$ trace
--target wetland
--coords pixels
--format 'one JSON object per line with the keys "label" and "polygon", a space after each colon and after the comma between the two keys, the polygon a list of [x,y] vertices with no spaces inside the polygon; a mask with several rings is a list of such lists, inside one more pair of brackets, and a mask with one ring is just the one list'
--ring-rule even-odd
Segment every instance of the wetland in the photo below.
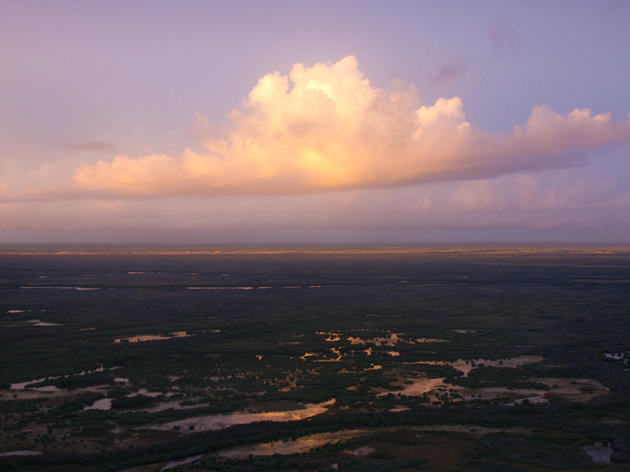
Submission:
{"label": "wetland", "polygon": [[414,470],[457,471],[630,470],[630,252],[622,248],[388,248],[349,250],[342,248],[270,250],[232,249],[184,251],[157,249],[84,248],[77,250],[5,248],[0,257],[0,469],[10,471],[227,471]]}

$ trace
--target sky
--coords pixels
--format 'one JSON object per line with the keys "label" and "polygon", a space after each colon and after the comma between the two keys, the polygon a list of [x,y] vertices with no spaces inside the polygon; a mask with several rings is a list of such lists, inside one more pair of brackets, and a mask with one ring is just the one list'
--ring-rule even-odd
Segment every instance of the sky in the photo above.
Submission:
{"label": "sky", "polygon": [[630,244],[630,28],[630,2],[624,1],[332,1],[107,1],[0,1],[0,243],[171,244],[313,243],[436,244],[485,243]]}

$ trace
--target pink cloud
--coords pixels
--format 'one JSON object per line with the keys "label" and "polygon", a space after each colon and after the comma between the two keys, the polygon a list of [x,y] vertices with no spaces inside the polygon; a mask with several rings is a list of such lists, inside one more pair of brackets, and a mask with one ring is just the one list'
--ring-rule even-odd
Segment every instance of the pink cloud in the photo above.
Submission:
{"label": "pink cloud", "polygon": [[[534,107],[524,126],[515,126],[511,133],[497,135],[483,131],[467,121],[460,97],[440,98],[430,105],[418,106],[414,86],[400,83],[388,90],[374,87],[359,69],[356,57],[348,56],[335,63],[319,63],[309,67],[296,63],[287,76],[276,72],[261,77],[241,105],[229,114],[231,125],[227,134],[217,137],[210,134],[211,125],[203,115],[196,115],[196,127],[205,147],[203,152],[187,149],[177,155],[156,153],[135,157],[119,155],[110,160],[78,165],[71,170],[49,165],[27,179],[20,194],[5,193],[4,200],[49,198],[56,199],[93,198],[118,199],[186,196],[281,195],[352,189],[397,187],[428,182],[462,179],[481,179],[527,170],[550,168],[571,164],[577,155],[617,143],[630,141],[630,121],[614,122],[609,114],[594,114],[588,109],[576,109],[565,116],[544,105]],[[58,177],[63,171],[73,179],[66,187],[56,188],[46,181],[47,176],[56,175],[54,182],[63,181]]]}

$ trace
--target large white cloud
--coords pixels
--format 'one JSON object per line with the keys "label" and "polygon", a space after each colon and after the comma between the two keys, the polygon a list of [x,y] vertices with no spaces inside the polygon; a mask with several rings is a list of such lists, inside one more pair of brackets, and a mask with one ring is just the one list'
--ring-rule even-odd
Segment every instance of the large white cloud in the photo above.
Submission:
{"label": "large white cloud", "polygon": [[495,135],[479,130],[466,120],[461,98],[441,98],[431,105],[418,107],[414,87],[402,85],[386,90],[373,87],[360,71],[355,57],[349,56],[335,63],[318,63],[311,67],[295,64],[288,77],[277,72],[263,76],[240,106],[230,113],[231,129],[223,138],[208,139],[205,143],[206,151],[202,153],[187,149],[179,155],[151,154],[136,158],[120,155],[111,160],[78,167],[74,174],[74,184],[89,194],[141,197],[179,195],[196,195],[200,196],[297,193],[336,189],[400,186],[427,181],[489,177],[521,170],[559,166],[581,151],[630,140],[630,122],[613,122],[609,114],[592,115],[590,109],[577,109],[564,116],[543,105],[534,107],[526,124],[505,135]]}

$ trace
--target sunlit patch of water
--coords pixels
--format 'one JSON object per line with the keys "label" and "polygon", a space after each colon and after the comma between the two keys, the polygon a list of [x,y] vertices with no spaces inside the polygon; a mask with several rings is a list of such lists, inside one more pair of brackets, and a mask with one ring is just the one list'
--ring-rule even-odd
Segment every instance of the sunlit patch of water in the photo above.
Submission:
{"label": "sunlit patch of water", "polygon": [[97,400],[91,405],[86,407],[84,407],[82,411],[95,410],[106,411],[111,410],[112,406],[112,400],[109,398],[105,398]]}
{"label": "sunlit patch of water", "polygon": [[347,441],[369,433],[369,430],[357,429],[352,430],[344,430],[335,432],[319,433],[305,436],[289,440],[282,440],[239,447],[234,448],[221,451],[217,454],[218,457],[228,459],[246,459],[252,456],[270,456],[275,454],[284,455],[300,454],[308,452],[315,448],[329,444]]}
{"label": "sunlit patch of water", "polygon": [[139,335],[123,338],[115,338],[114,343],[128,342],[131,343],[154,341],[167,340],[177,338],[191,337],[189,336],[193,335],[185,331],[177,331],[169,333],[168,335]]}
{"label": "sunlit patch of water", "polygon": [[442,400],[459,401],[495,400],[502,402],[507,406],[521,405],[526,403],[535,404],[545,403],[549,401],[548,395],[553,395],[577,402],[584,402],[608,392],[607,388],[595,379],[551,378],[529,378],[528,381],[546,385],[549,389],[523,388],[510,388],[506,386],[501,386],[477,388],[469,388],[444,382],[444,378],[433,378],[423,377],[418,379],[413,379],[410,383],[398,381],[399,389],[380,392],[377,396],[393,395],[400,396],[426,396],[431,404],[439,404]]}
{"label": "sunlit patch of water", "polygon": [[394,412],[392,413],[408,411],[411,409],[409,407],[403,406],[398,406],[388,409],[389,412]]}
{"label": "sunlit patch of water", "polygon": [[252,290],[256,287],[250,286],[190,286],[185,288],[188,290],[242,290],[247,291]]}
{"label": "sunlit patch of water", "polygon": [[43,453],[39,451],[29,450],[15,450],[17,451],[12,451],[4,452],[0,453],[0,457],[22,456],[29,456],[40,455]]}
{"label": "sunlit patch of water", "polygon": [[349,450],[345,451],[346,453],[357,456],[366,456],[371,454],[376,451],[373,447],[367,446],[362,446],[358,448],[353,450]]}
{"label": "sunlit patch of water", "polygon": [[403,385],[400,390],[390,391],[385,391],[377,394],[377,396],[384,396],[390,394],[405,396],[421,396],[437,389],[437,388],[445,385],[444,378],[419,378],[421,379],[416,379],[411,383]]}
{"label": "sunlit patch of water", "polygon": [[462,373],[464,377],[467,377],[472,370],[481,367],[493,367],[516,368],[529,364],[540,362],[544,359],[542,356],[530,356],[526,355],[510,358],[493,360],[487,359],[459,359],[455,361],[417,361],[413,364],[439,365],[450,366]]}
{"label": "sunlit patch of water", "polygon": [[245,424],[262,421],[281,422],[301,420],[324,413],[335,403],[334,399],[325,402],[316,404],[306,404],[303,408],[281,411],[255,412],[236,412],[229,414],[210,415],[183,419],[162,424],[149,425],[139,429],[149,429],[170,431],[175,430],[182,432],[182,433],[224,429],[234,425]]}
{"label": "sunlit patch of water", "polygon": [[606,464],[611,462],[611,457],[613,453],[613,450],[610,443],[597,442],[592,444],[584,446],[583,450],[590,456],[594,463]]}
{"label": "sunlit patch of water", "polygon": [[160,469],[160,472],[191,463],[198,461],[203,455],[195,455],[197,456],[193,456],[178,460],[168,462],[165,466]]}
{"label": "sunlit patch of water", "polygon": [[55,289],[64,290],[87,291],[95,291],[100,289],[96,287],[88,287],[68,286],[21,286],[20,289]]}
{"label": "sunlit patch of water", "polygon": [[[29,385],[37,384],[42,382],[77,376],[83,376],[94,373],[104,372],[105,369],[103,365],[99,365],[97,368],[89,370],[85,370],[78,373],[54,376],[43,377],[22,382],[13,383],[9,385],[10,390],[24,390],[26,389],[43,392],[54,392],[61,391],[56,387],[52,386],[34,387],[29,387]],[[115,370],[121,367],[113,367],[106,370]]]}
{"label": "sunlit patch of water", "polygon": [[393,333],[386,337],[377,337],[364,339],[360,337],[356,337],[352,336],[345,338],[353,345],[359,345],[372,344],[378,347],[385,346],[394,347],[401,339],[398,333]]}

